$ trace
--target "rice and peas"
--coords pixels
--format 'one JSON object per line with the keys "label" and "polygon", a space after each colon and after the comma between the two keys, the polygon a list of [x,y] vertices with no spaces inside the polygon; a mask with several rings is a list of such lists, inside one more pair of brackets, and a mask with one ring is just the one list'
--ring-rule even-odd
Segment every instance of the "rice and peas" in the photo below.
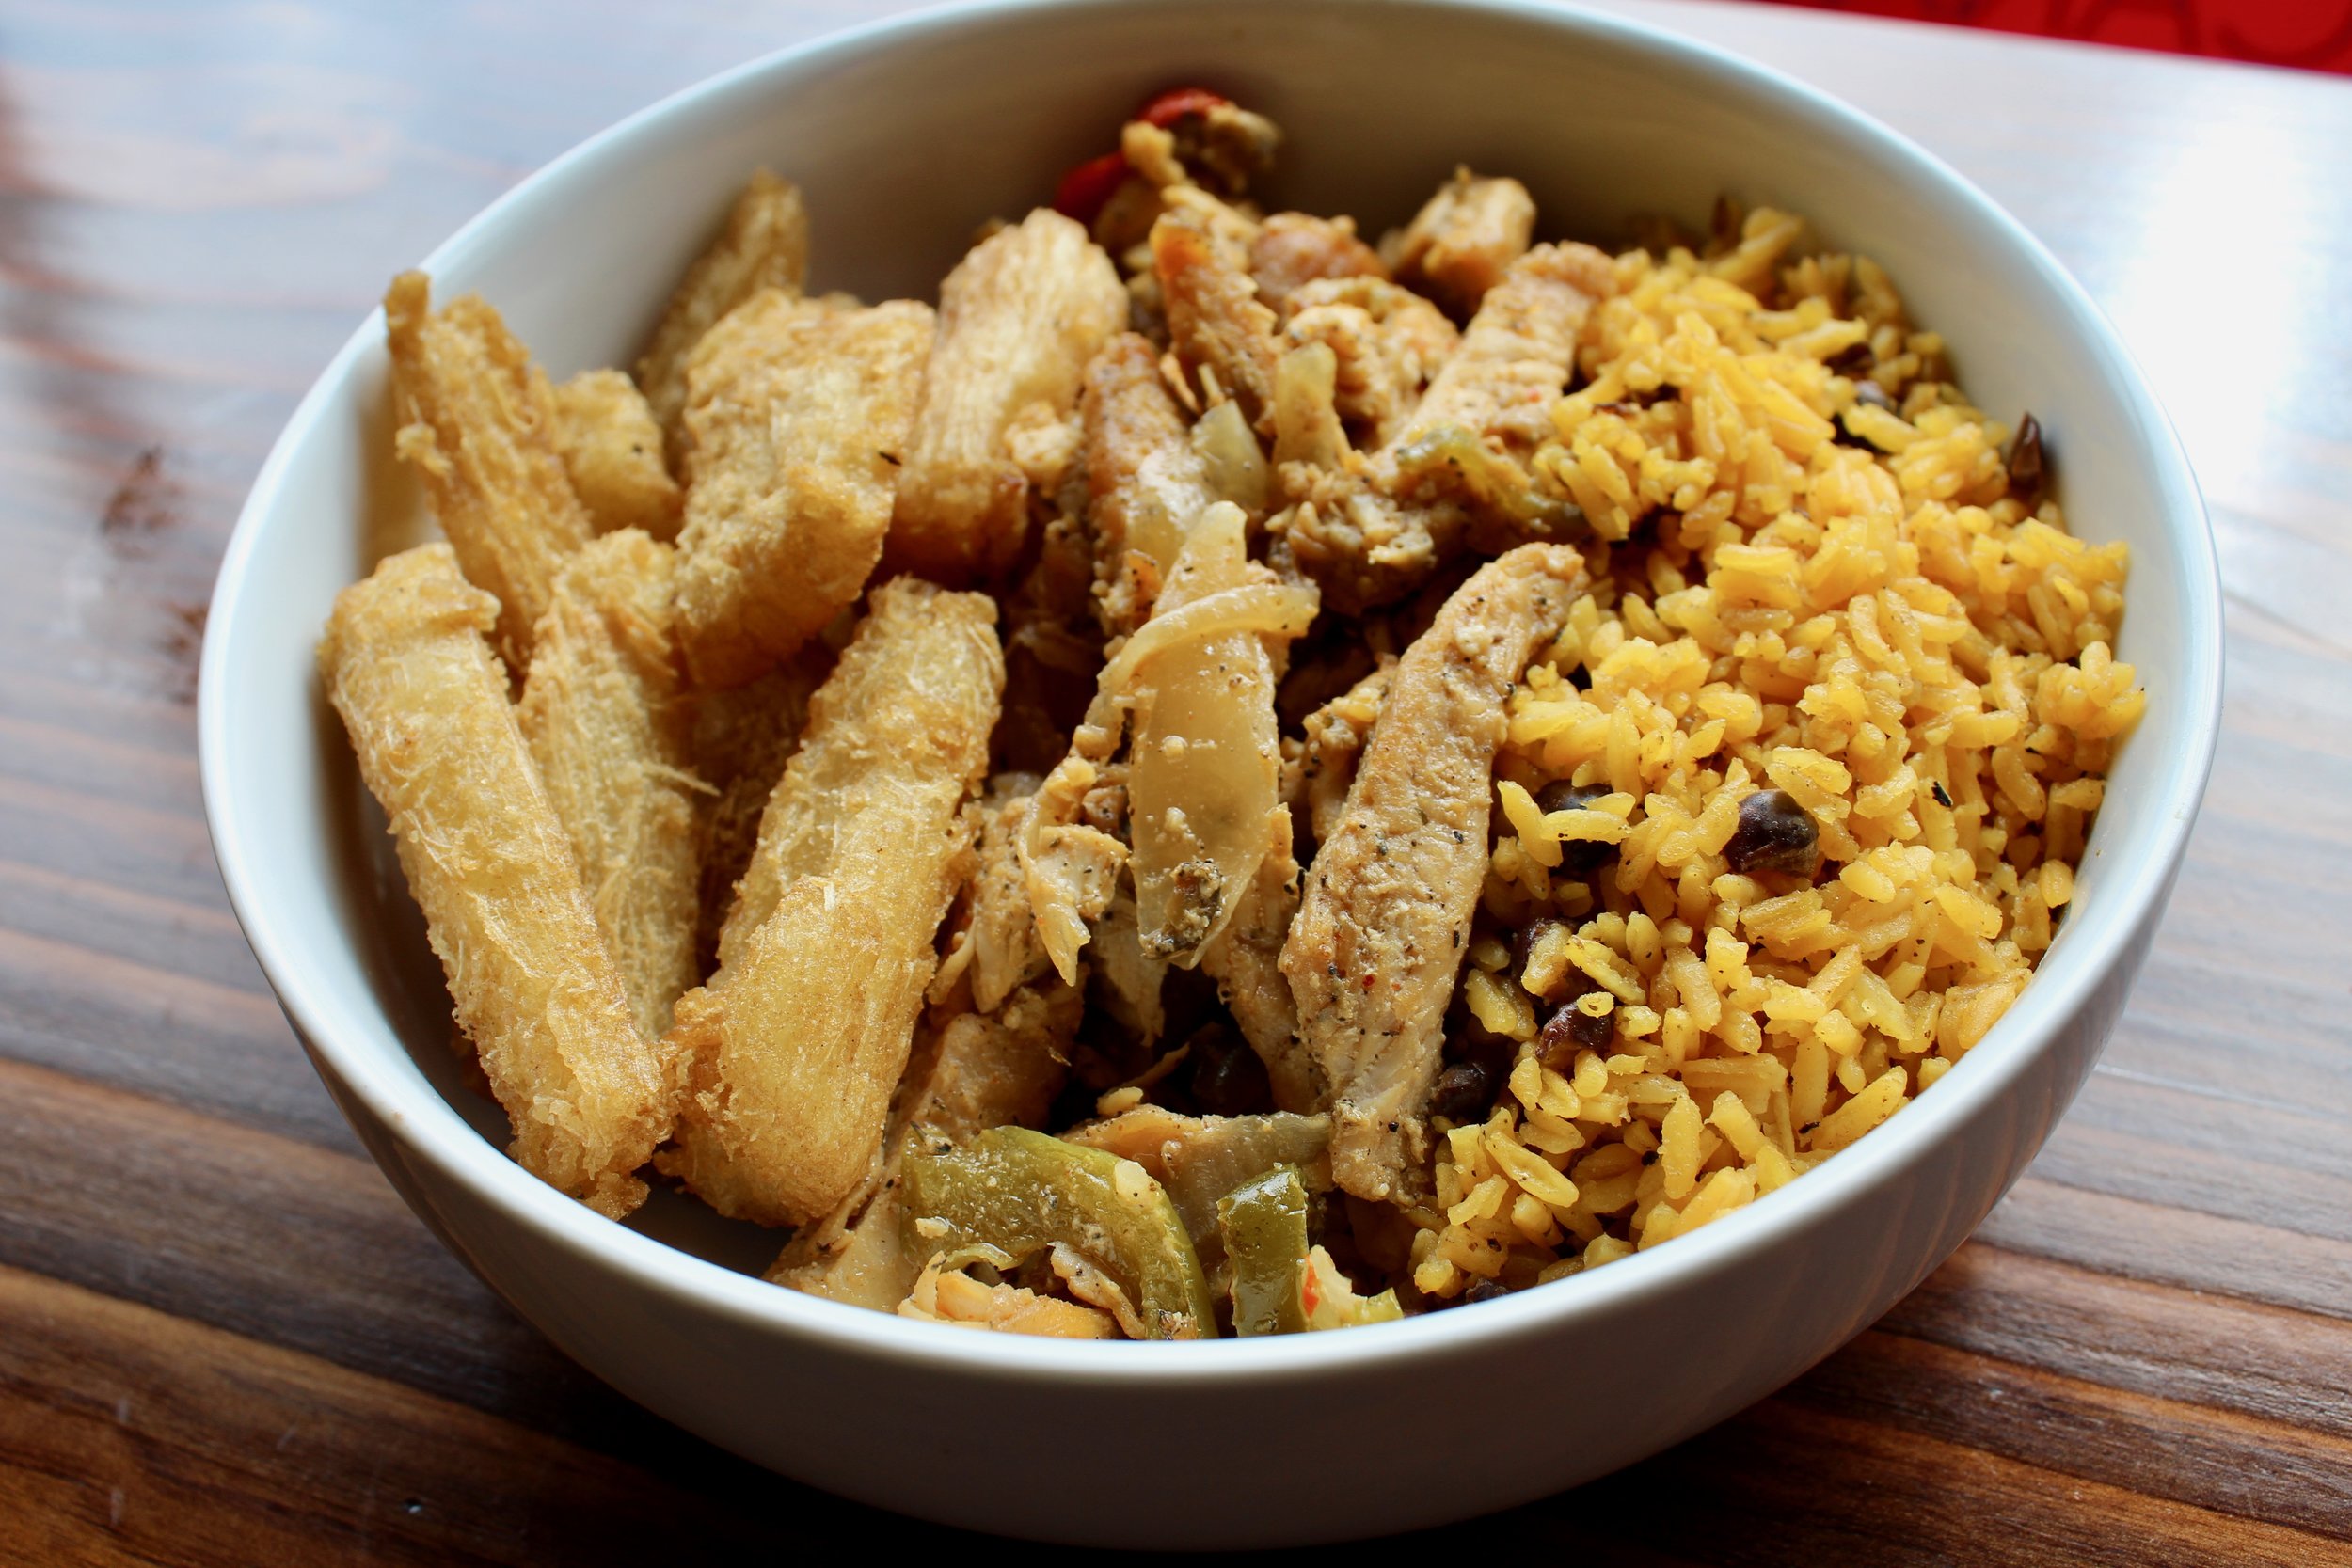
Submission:
{"label": "rice and peas", "polygon": [[[1911,325],[1890,280],[1865,258],[1791,255],[1797,220],[1758,210],[1726,255],[1627,253],[1581,351],[1588,380],[1552,410],[1558,439],[1538,457],[1596,525],[1595,589],[1513,695],[1498,776],[1498,832],[1462,995],[1478,1032],[1516,1046],[1495,1110],[1447,1130],[1412,1254],[1414,1285],[1438,1300],[1557,1279],[1685,1233],[1784,1185],[1885,1122],[1979,1041],[2024,989],[2067,903],[2115,745],[2145,706],[2131,666],[2113,660],[2127,549],[2072,538],[2058,502],[2004,459],[2010,432],[1969,404],[1950,376],[1942,338]],[[1811,817],[1830,877],[1741,874],[1726,861],[1744,799],[1781,790]],[[1564,1005],[1611,1024],[1606,1044],[1577,1048],[1545,1024]],[[1548,814],[1536,798],[1558,780],[1606,791]],[[1562,871],[1596,844],[1615,854],[1585,876]],[[1507,936],[1542,927],[1517,974]],[[1839,373],[1859,348],[1870,356],[1867,381]]]}

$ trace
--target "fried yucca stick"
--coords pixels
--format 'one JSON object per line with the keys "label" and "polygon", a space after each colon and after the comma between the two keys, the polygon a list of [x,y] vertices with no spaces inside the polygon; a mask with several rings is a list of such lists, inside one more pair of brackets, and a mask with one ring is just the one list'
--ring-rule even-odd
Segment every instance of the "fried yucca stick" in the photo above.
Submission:
{"label": "fried yucca stick", "polygon": [[907,300],[850,309],[771,290],[747,301],[706,334],[688,369],[689,493],[677,589],[679,639],[688,668],[703,687],[727,687],[754,679],[791,654],[856,598],[881,555],[934,323],[930,308]]}
{"label": "fried yucca stick", "polygon": [[494,309],[477,296],[463,296],[433,314],[427,276],[414,271],[396,277],[384,300],[399,429],[394,450],[421,474],[429,499],[468,580],[496,597],[499,648],[517,672],[529,664],[532,629],[551,600],[554,578],[565,557],[592,536],[591,522],[572,487],[555,443],[556,411],[549,385]]}
{"label": "fried yucca stick", "polygon": [[1049,976],[1041,984],[1022,986],[993,1010],[958,1014],[935,1029],[926,1028],[892,1105],[886,1147],[866,1180],[822,1220],[800,1229],[767,1274],[771,1280],[824,1297],[892,1311],[913,1286],[921,1261],[908,1247],[896,1192],[904,1152],[927,1140],[959,1141],[993,1127],[1042,1125],[1067,1075],[1067,1053],[1084,1012],[1084,990]]}
{"label": "fried yucca stick", "polygon": [[635,1174],[669,1129],[669,1096],[656,1050],[633,1027],[621,976],[603,944],[562,825],[540,783],[507,696],[508,679],[484,638],[497,616],[496,601],[463,579],[450,546],[432,544],[393,557],[338,597],[317,654],[326,691],[347,725],[363,778],[386,811],[410,890],[426,916],[430,942],[442,960],[458,1018],[495,1095],[514,1123],[513,1157],[536,1176],[611,1217],[628,1213],[646,1193]]}
{"label": "fried yucca stick", "polygon": [[624,372],[602,368],[582,372],[554,388],[557,420],[554,439],[574,489],[600,533],[635,527],[657,540],[674,540],[681,524],[683,492],[664,465],[662,435],[648,404]]}
{"label": "fried yucca stick", "polygon": [[[858,813],[901,801],[905,780],[945,768],[934,756],[961,758],[974,745],[984,754],[1000,708],[1003,675],[993,601],[982,594],[946,593],[916,579],[901,577],[878,589],[826,679],[808,699],[804,727],[762,812],[755,848],[722,931],[714,985],[740,961],[752,935],[765,923],[791,881],[823,873],[838,858],[837,834]],[[913,624],[925,613],[944,621],[944,626],[923,633]]]}
{"label": "fried yucca stick", "polygon": [[1127,295],[1109,259],[1075,221],[1041,209],[974,247],[942,284],[938,339],[925,378],[885,554],[886,572],[913,572],[952,583],[1001,576],[1021,553],[1027,525],[1027,481],[1006,449],[1006,435],[1015,419],[1041,403],[1057,418],[1073,407],[1087,361],[1127,317]]}
{"label": "fried yucca stick", "polygon": [[809,224],[799,189],[764,168],[756,170],[734,201],[723,231],[687,271],[645,344],[636,368],[636,380],[663,433],[673,471],[683,469],[687,362],[706,332],[735,308],[768,287],[798,294],[805,277],[809,248]]}
{"label": "fried yucca stick", "polygon": [[618,966],[637,1025],[647,1041],[659,1041],[670,1026],[674,1000],[700,979],[695,945],[699,895],[695,782],[688,771],[691,719],[680,690],[672,651],[670,598],[675,550],[633,528],[602,536],[575,555],[557,580],[554,603],[537,628],[536,653],[516,714],[546,792],[568,835],[581,881],[610,955]]}
{"label": "fried yucca stick", "polygon": [[679,1001],[670,1040],[684,1093],[677,1144],[660,1162],[723,1214],[772,1224],[801,1224],[831,1212],[869,1175],[927,988],[937,966],[934,934],[966,870],[974,819],[961,805],[984,772],[1004,677],[992,600],[902,578],[882,587],[833,675],[812,700],[809,728],[770,802],[755,858],[722,941],[720,973]]}

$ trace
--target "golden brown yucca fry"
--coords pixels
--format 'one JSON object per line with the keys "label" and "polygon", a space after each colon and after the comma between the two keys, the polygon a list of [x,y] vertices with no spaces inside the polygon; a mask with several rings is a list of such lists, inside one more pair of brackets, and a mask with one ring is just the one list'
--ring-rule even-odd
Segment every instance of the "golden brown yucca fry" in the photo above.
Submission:
{"label": "golden brown yucca fry", "polygon": [[395,278],[384,300],[397,417],[396,451],[421,472],[428,498],[468,580],[497,598],[499,648],[518,673],[528,665],[532,629],[551,600],[554,578],[565,557],[592,536],[590,518],[574,492],[555,444],[555,399],[544,376],[492,308],[477,296],[466,295],[432,313],[429,278],[413,270]]}
{"label": "golden brown yucca fry", "polygon": [[751,862],[766,805],[802,736],[811,697],[831,672],[834,655],[823,641],[812,640],[801,652],[761,678],[739,687],[694,693],[692,772],[714,791],[699,814],[701,892],[696,948],[698,972],[707,975],[715,965],[720,933],[734,903],[737,884]]}
{"label": "golden brown yucca fry", "polygon": [[673,472],[684,470],[686,364],[706,332],[738,306],[768,287],[798,294],[805,278],[810,242],[807,214],[798,188],[763,168],[756,170],[735,199],[722,232],[686,272],[647,341],[637,363],[635,379],[662,431]]}
{"label": "golden brown yucca fry", "polygon": [[700,687],[727,687],[754,679],[796,650],[856,598],[881,555],[933,328],[930,308],[908,300],[849,309],[770,290],[747,301],[705,335],[688,369],[689,491],[677,588],[679,639],[688,668]]}
{"label": "golden brown yucca fry", "polygon": [[495,622],[495,600],[464,580],[449,546],[433,544],[393,557],[339,595],[317,653],[324,686],[348,728],[363,778],[386,811],[410,890],[425,914],[431,944],[442,959],[459,1022],[474,1044],[482,1069],[514,1123],[513,1157],[540,1179],[615,1218],[634,1209],[646,1190],[634,1174],[668,1131],[670,1096],[656,1051],[633,1027],[621,977],[599,935],[563,827],[539,782],[508,698],[508,679],[483,637]]}
{"label": "golden brown yucca fry", "polygon": [[689,774],[691,717],[679,688],[671,641],[670,592],[675,551],[632,528],[599,537],[574,556],[557,580],[554,604],[537,628],[536,651],[516,714],[547,794],[569,836],[580,878],[610,954],[619,968],[638,1028],[648,1041],[659,1041],[670,1026],[674,1000],[699,980],[695,945],[699,895],[696,781]]}
{"label": "golden brown yucca fry", "polygon": [[1014,420],[1041,403],[1057,416],[1073,408],[1087,361],[1127,317],[1127,295],[1109,259],[1077,223],[1041,209],[976,245],[942,283],[938,339],[926,374],[886,549],[884,568],[958,584],[1002,575],[1021,553],[1027,524],[1027,482],[1004,443]]}
{"label": "golden brown yucca fry", "polygon": [[868,1180],[824,1220],[803,1228],[787,1246],[766,1277],[812,1293],[888,1311],[906,1296],[920,1264],[907,1247],[896,1191],[900,1161],[912,1138],[963,1139],[993,1127],[1041,1125],[1066,1075],[1067,1052],[1084,1011],[1084,990],[1048,976],[1041,984],[1021,986],[993,1009],[961,1013],[922,1033],[892,1107],[887,1143]]}
{"label": "golden brown yucca fry", "polygon": [[832,676],[812,700],[809,727],[769,803],[756,852],[722,940],[719,974],[680,1000],[671,1040],[683,1094],[678,1142],[660,1162],[723,1214],[772,1224],[802,1224],[834,1211],[870,1173],[936,958],[934,934],[968,868],[973,819],[961,804],[983,774],[1004,679],[992,599],[902,578],[882,587]]}
{"label": "golden brown yucca fry", "polygon": [[[719,944],[716,980],[739,961],[752,934],[767,920],[788,883],[824,873],[839,857],[838,835],[860,812],[905,810],[909,787],[934,787],[933,774],[976,746],[984,756],[1001,705],[1003,660],[993,603],[985,594],[945,593],[915,578],[896,578],[875,591],[849,642],[808,701],[800,739],[762,810],[755,848],[740,878]],[[926,613],[943,624],[927,631],[914,625]]]}
{"label": "golden brown yucca fry", "polygon": [[662,436],[648,405],[626,373],[616,369],[587,370],[555,388],[556,444],[574,489],[599,532],[637,527],[658,541],[675,540],[681,521],[684,495],[664,463]]}

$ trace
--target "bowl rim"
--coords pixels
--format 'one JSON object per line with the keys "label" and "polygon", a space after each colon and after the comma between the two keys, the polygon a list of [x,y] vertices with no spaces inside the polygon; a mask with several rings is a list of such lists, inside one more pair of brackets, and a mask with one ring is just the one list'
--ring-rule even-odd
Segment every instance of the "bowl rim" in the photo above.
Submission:
{"label": "bowl rim", "polygon": [[[347,1012],[290,957],[267,885],[254,871],[230,757],[227,688],[231,639],[262,534],[291,467],[384,326],[380,309],[361,323],[303,397],[260,470],[222,558],[199,670],[199,759],[211,841],[233,911],[287,1016],[318,1066],[406,1148],[481,1204],[542,1243],[755,1329],[799,1337],[827,1350],[983,1380],[1099,1384],[1328,1378],[1408,1354],[1463,1354],[1630,1307],[1793,1240],[1923,1161],[2013,1085],[2053,1043],[2062,1023],[2129,952],[2177,868],[2212,766],[2219,727],[2222,673],[2220,591],[2215,547],[2201,496],[2178,436],[2113,326],[2077,281],[2018,220],[1942,160],[1869,115],[1781,71],[1648,23],[1543,0],[1376,0],[1388,10],[1470,9],[1608,41],[1767,103],[1812,136],[1869,144],[1949,209],[2018,254],[2061,304],[2110,383],[2153,469],[2163,533],[2178,553],[2185,647],[2179,738],[2149,786],[2155,796],[2131,856],[2116,855],[2092,919],[2078,918],[1994,1030],[1900,1116],[1799,1180],[1667,1245],[1541,1290],[1348,1333],[1168,1344],[1097,1343],[973,1335],[807,1295],[727,1268],[603,1218],[530,1175],[442,1099],[339,1043]],[[1044,13],[1109,11],[1122,0],[987,0],[881,19],[766,54],[678,90],[580,142],[496,198],[420,263],[437,272],[485,244],[508,215],[568,175],[660,123],[758,89],[769,76]]]}

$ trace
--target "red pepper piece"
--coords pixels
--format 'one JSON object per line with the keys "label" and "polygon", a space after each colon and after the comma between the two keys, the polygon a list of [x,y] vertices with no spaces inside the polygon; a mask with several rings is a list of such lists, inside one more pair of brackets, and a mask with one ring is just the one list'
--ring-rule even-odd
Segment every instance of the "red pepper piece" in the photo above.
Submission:
{"label": "red pepper piece", "polygon": [[1128,166],[1122,153],[1115,151],[1080,163],[1067,171],[1058,182],[1053,205],[1056,211],[1089,227],[1128,174]]}
{"label": "red pepper piece", "polygon": [[1188,115],[1202,115],[1212,108],[1229,103],[1230,100],[1201,87],[1177,87],[1163,91],[1146,102],[1134,117],[1163,130]]}
{"label": "red pepper piece", "polygon": [[[1122,153],[1112,151],[1071,167],[1059,180],[1054,202],[1055,210],[1089,227],[1130,171]],[[1134,117],[1163,130],[1187,116],[1201,115],[1231,101],[1204,88],[1185,87],[1164,90],[1148,100]]]}

